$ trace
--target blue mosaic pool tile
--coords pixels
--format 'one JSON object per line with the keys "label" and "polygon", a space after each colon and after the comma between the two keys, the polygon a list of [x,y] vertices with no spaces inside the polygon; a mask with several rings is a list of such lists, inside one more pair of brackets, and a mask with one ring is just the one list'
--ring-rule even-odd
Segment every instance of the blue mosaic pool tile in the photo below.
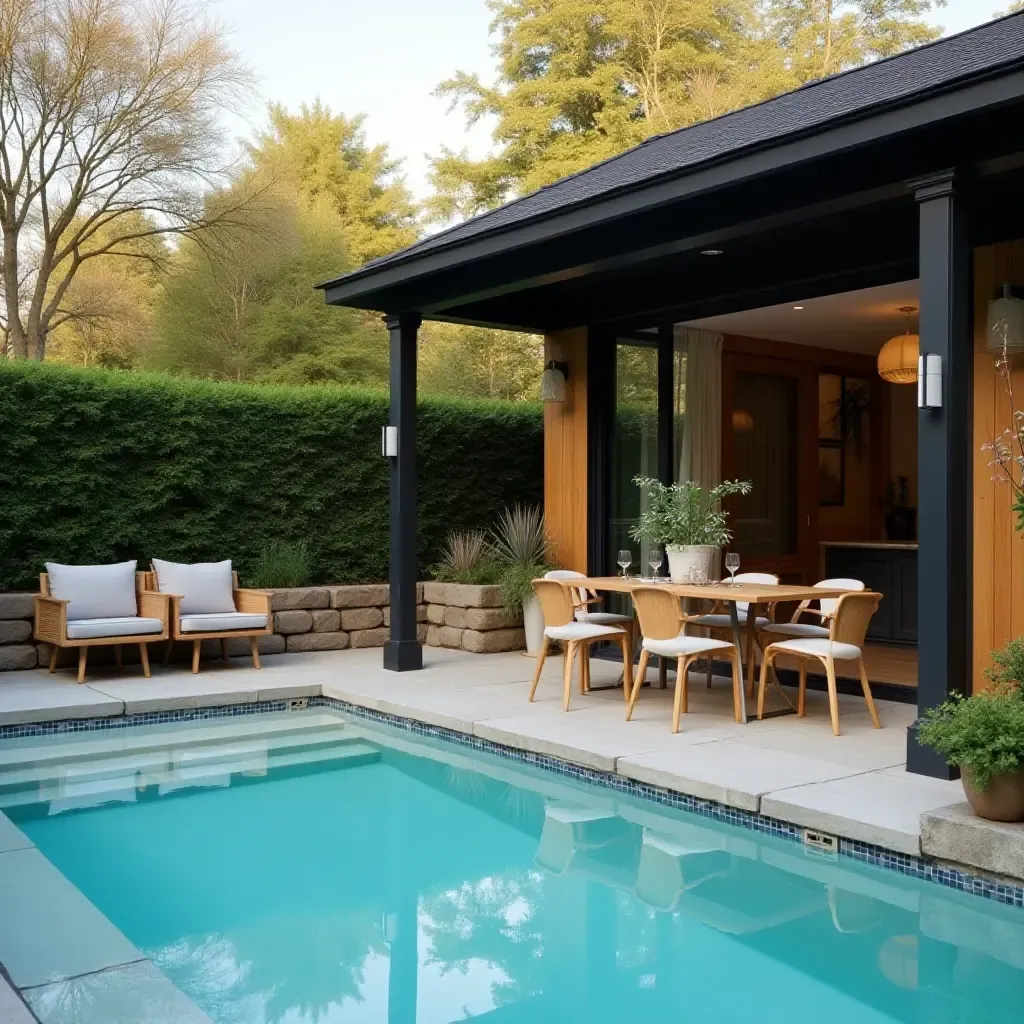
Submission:
{"label": "blue mosaic pool tile", "polygon": [[[325,707],[417,735],[495,755],[581,781],[727,824],[794,842],[802,842],[804,829],[788,822],[585,767],[554,757],[503,745],[468,734],[371,709],[333,698],[320,696],[307,698],[305,707]],[[1015,907],[1024,908],[1024,887],[975,875],[926,859],[856,840],[839,837],[838,855]],[[134,726],[195,721],[286,711],[290,703],[287,699],[251,703],[19,725],[0,726],[0,739],[126,728]]]}

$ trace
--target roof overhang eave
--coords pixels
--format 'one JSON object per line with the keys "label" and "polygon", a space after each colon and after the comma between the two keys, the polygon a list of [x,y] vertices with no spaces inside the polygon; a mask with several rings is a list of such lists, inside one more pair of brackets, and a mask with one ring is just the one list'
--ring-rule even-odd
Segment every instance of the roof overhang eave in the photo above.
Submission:
{"label": "roof overhang eave", "polygon": [[1012,66],[989,69],[986,73],[887,105],[877,106],[797,134],[789,134],[678,172],[671,171],[564,208],[515,223],[485,230],[467,239],[458,240],[389,261],[382,266],[367,266],[317,285],[328,304],[362,304],[376,309],[369,297],[415,279],[566,234],[626,217],[633,213],[718,190],[860,146],[884,143],[887,139],[946,120],[1024,99],[1024,66],[1017,62]]}

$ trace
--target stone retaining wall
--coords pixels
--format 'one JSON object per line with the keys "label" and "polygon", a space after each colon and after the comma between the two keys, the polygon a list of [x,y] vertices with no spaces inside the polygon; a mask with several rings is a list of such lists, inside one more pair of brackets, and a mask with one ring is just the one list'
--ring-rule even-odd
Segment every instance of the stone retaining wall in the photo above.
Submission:
{"label": "stone retaining wall", "polygon": [[[266,654],[383,646],[389,635],[390,617],[388,584],[286,588],[272,591],[273,634],[259,638],[259,651]],[[499,588],[429,582],[418,584],[417,633],[420,641],[430,646],[457,648],[478,654],[522,649],[525,645],[521,616],[511,616],[501,606]],[[32,639],[33,597],[31,593],[0,594],[0,671],[31,668],[48,663],[49,647]],[[90,663],[100,664],[113,660],[112,646],[91,649]],[[229,641],[229,653],[236,656],[249,656],[248,639]],[[220,652],[218,641],[204,641],[204,656],[217,656]],[[188,643],[180,643],[175,654],[176,661],[189,657]],[[126,660],[138,660],[129,637],[124,648]],[[158,648],[151,653],[156,659],[161,656]]]}

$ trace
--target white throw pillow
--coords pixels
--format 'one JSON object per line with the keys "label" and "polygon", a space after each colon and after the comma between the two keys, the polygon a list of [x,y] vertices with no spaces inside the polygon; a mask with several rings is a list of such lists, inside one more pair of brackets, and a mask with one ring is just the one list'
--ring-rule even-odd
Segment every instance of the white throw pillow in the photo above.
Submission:
{"label": "white throw pillow", "polygon": [[152,562],[157,578],[158,591],[181,596],[180,615],[235,612],[232,581],[232,564],[230,560],[213,563],[182,564],[153,558]]}
{"label": "white throw pillow", "polygon": [[76,566],[45,562],[51,596],[69,601],[67,612],[67,620],[137,616],[138,611],[135,584],[136,560],[116,564]]}

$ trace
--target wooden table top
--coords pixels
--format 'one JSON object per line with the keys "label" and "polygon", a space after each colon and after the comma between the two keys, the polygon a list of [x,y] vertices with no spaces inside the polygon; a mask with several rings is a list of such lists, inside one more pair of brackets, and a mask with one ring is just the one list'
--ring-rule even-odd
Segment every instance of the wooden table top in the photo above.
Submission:
{"label": "wooden table top", "polygon": [[810,599],[839,597],[851,591],[841,589],[823,588],[801,585],[779,584],[737,583],[734,587],[727,582],[703,585],[687,583],[655,583],[651,580],[634,577],[613,576],[613,577],[574,578],[557,581],[567,586],[594,590],[627,593],[644,586],[655,586],[677,596],[729,602],[741,601],[751,604],[765,604],[777,602],[799,602]]}

